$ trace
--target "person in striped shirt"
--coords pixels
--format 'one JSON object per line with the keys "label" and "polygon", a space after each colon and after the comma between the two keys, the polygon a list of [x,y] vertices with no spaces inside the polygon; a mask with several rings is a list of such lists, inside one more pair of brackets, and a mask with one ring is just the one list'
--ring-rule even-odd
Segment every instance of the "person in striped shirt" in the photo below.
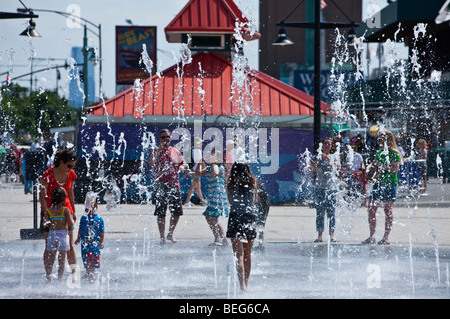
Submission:
{"label": "person in striped shirt", "polygon": [[[197,165],[196,172],[199,176],[205,175],[207,179],[207,187],[208,191],[207,200],[207,207],[203,214],[205,217],[207,222],[213,233],[215,239],[211,245],[215,245],[219,246],[228,245],[224,230],[219,221],[219,217],[222,216],[228,217],[228,204],[227,195],[225,189],[225,167],[218,162],[222,157],[221,152],[212,149],[211,155],[203,157],[201,164]],[[211,163],[208,167],[206,164],[205,157]]]}

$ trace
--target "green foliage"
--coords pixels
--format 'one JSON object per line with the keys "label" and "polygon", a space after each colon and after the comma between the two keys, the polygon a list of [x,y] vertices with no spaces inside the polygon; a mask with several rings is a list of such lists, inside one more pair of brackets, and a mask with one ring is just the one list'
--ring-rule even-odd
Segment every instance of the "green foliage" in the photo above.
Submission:
{"label": "green foliage", "polygon": [[0,117],[2,120],[0,126],[0,132],[3,134],[8,133],[13,137],[15,141],[20,143],[24,134],[29,131],[34,137],[41,133],[45,136],[49,136],[51,128],[70,126],[76,125],[79,115],[77,110],[71,107],[67,99],[59,97],[57,93],[53,91],[43,91],[33,92],[30,96],[27,89],[16,84],[12,84],[7,87],[2,87],[0,93]]}

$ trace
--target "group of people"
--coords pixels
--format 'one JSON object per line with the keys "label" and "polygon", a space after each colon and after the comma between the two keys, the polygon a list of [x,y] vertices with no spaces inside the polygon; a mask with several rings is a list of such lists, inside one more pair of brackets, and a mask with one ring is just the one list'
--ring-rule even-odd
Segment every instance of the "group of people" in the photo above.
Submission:
{"label": "group of people", "polygon": [[22,160],[23,156],[25,150],[20,150],[17,146],[13,144],[8,147],[5,145],[0,144],[0,174],[5,176],[5,182],[13,181],[17,180],[21,173]]}
{"label": "group of people", "polygon": [[[383,206],[385,214],[385,230],[382,238],[378,243],[380,245],[389,245],[389,237],[393,223],[393,215],[392,208],[397,198],[398,172],[402,160],[402,156],[397,146],[394,134],[387,130],[379,132],[377,136],[378,148],[373,160],[367,169],[370,175],[366,178],[373,180],[373,187],[371,192],[368,197],[368,209],[369,237],[362,242],[364,244],[372,244],[377,243],[376,237],[376,213],[379,207]],[[318,236],[315,242],[323,242],[323,236],[325,215],[328,219],[328,229],[331,242],[337,242],[335,236],[335,222],[336,196],[339,189],[339,178],[342,171],[342,162],[339,155],[332,152],[333,142],[332,138],[327,138],[322,141],[320,153],[312,157],[309,167],[309,171],[314,174],[314,198],[316,210],[316,228]],[[365,164],[358,155],[356,162],[361,162],[360,166]],[[363,173],[365,176],[365,169]]]}
{"label": "group of people", "polygon": [[[213,151],[200,159],[193,173],[199,182],[202,176],[206,176],[208,188],[207,205],[203,214],[214,236],[213,245],[228,246],[229,239],[237,260],[237,272],[241,288],[246,291],[251,268],[251,254],[253,243],[259,232],[260,247],[263,247],[263,228],[271,205],[264,187],[252,173],[248,164],[240,161],[236,162],[231,160],[232,154],[224,154],[229,161],[226,168],[222,162],[222,154],[218,151]],[[87,193],[85,203],[85,214],[81,217],[77,239],[74,241],[74,225],[77,219],[75,210],[74,191],[73,186],[77,176],[73,169],[78,157],[70,150],[60,150],[55,154],[53,164],[45,171],[40,180],[40,188],[39,197],[42,215],[42,228],[44,233],[45,247],[43,258],[47,281],[52,282],[52,270],[58,254],[58,280],[62,279],[64,273],[66,256],[72,272],[72,280],[76,282],[76,255],[74,245],[81,242],[82,257],[87,279],[92,280],[95,276],[95,269],[100,268],[100,252],[104,245],[104,223],[97,211],[97,200],[93,193]],[[149,154],[149,164],[153,167],[154,179],[154,193],[155,207],[154,211],[160,236],[160,243],[165,245],[167,240],[176,244],[174,232],[180,217],[183,213],[183,206],[178,175],[184,173],[188,166],[180,151],[170,145],[171,131],[164,129],[159,132],[160,145]],[[221,216],[229,217],[226,232],[218,220]],[[171,213],[167,235],[165,237],[167,208]]]}
{"label": "group of people", "polygon": [[[253,243],[257,235],[257,219],[263,209],[258,209],[257,203],[262,201],[258,195],[258,181],[252,173],[248,164],[243,161],[225,160],[225,165],[231,165],[228,175],[218,159],[227,159],[216,151],[202,158],[195,168],[195,174],[198,178],[204,175],[208,176],[208,205],[204,213],[207,221],[214,235],[216,244],[227,245],[227,237],[230,241],[237,260],[236,267],[241,289],[246,291],[251,270],[251,254]],[[325,225],[325,216],[327,216],[330,242],[337,242],[335,236],[336,218],[335,220],[336,196],[340,186],[339,180],[343,176],[351,181],[356,171],[362,171],[365,179],[364,160],[358,152],[356,143],[350,145],[351,160],[342,161],[341,154],[335,151],[336,144],[330,137],[322,141],[319,153],[312,157],[308,169],[314,176],[314,196],[316,211],[316,228],[318,236],[315,242],[322,242]],[[178,173],[184,173],[188,166],[180,151],[170,145],[171,135],[170,130],[164,129],[159,134],[160,143],[158,148],[152,151],[149,157],[149,163],[154,168],[155,213],[157,217],[161,243],[163,244],[168,240],[175,243],[174,231],[179,218],[183,213],[183,208]],[[398,172],[402,158],[393,133],[384,129],[377,134],[378,149],[371,164],[375,182],[369,198],[368,210],[369,236],[362,244],[377,244],[375,233],[377,220],[376,213],[379,207],[383,207],[385,214],[385,231],[378,245],[389,245],[389,237],[393,223],[392,207],[397,198]],[[171,213],[170,225],[167,236],[165,238],[165,219],[167,207]],[[218,220],[219,216],[228,216],[227,231],[223,229]],[[344,169],[348,165],[352,169]]]}
{"label": "group of people", "polygon": [[[174,233],[180,218],[183,214],[183,204],[194,192],[190,192],[183,203],[179,179],[179,174],[194,176],[192,190],[199,190],[202,176],[206,177],[208,195],[202,199],[206,206],[203,215],[214,236],[212,245],[228,246],[230,240],[232,249],[236,257],[236,268],[241,289],[246,291],[251,270],[251,252],[255,239],[260,235],[260,245],[263,241],[263,232],[270,205],[264,186],[253,174],[248,164],[240,158],[233,158],[233,153],[227,148],[223,154],[215,149],[209,154],[195,158],[195,165],[190,168],[180,151],[171,145],[171,132],[167,129],[162,129],[159,133],[159,146],[150,151],[148,162],[153,168],[153,176],[154,212],[160,237],[160,244],[177,243]],[[73,245],[81,242],[83,263],[86,269],[86,275],[91,279],[95,269],[100,267],[100,250],[104,244],[104,224],[102,218],[98,216],[96,198],[91,193],[86,197],[85,212],[79,224],[78,238],[74,241],[73,229],[76,218],[73,189],[73,183],[77,177],[73,169],[78,157],[71,151],[62,149],[56,153],[53,165],[42,175],[41,182],[40,200],[43,216],[46,245],[44,260],[47,278],[51,280],[52,269],[56,256],[56,252],[60,250],[58,278],[62,278],[66,254],[74,277],[75,275],[76,256]],[[385,130],[377,133],[378,149],[371,164],[375,182],[368,203],[369,237],[361,243],[366,244],[376,244],[376,210],[382,206],[385,213],[385,232],[377,244],[388,245],[393,222],[392,208],[397,196],[398,172],[402,157],[392,132]],[[336,196],[339,185],[336,181],[345,171],[342,159],[333,152],[335,145],[332,139],[328,138],[322,141],[318,154],[312,157],[308,169],[314,176],[314,196],[316,212],[316,227],[318,236],[315,242],[322,242],[325,228],[325,215],[328,219],[328,228],[331,242],[337,242],[335,235],[336,222],[335,218]],[[353,147],[353,170],[364,171],[364,161]],[[226,230],[220,223],[220,216],[229,217]],[[170,213],[169,228],[166,236],[166,213],[168,209]]]}
{"label": "group of people", "polygon": [[6,182],[20,182],[24,184],[24,194],[31,194],[35,180],[27,178],[28,175],[27,170],[27,154],[30,152],[41,152],[44,157],[43,169],[51,166],[54,153],[57,151],[56,143],[52,136],[46,140],[40,135],[34,142],[32,139],[28,131],[24,137],[24,145],[18,145],[12,144],[8,147],[5,143],[0,144],[0,175],[3,175]]}
{"label": "group of people", "polygon": [[[218,151],[213,151],[196,163],[194,173],[196,183],[200,181],[201,176],[206,176],[208,187],[207,206],[203,214],[214,235],[214,245],[227,245],[230,238],[232,248],[237,260],[237,273],[241,289],[246,291],[251,269],[251,254],[253,243],[258,234],[258,225],[263,226],[267,217],[269,206],[268,199],[262,186],[252,173],[248,164],[243,161],[234,161],[231,153],[223,155]],[[157,222],[160,235],[160,243],[165,244],[166,240],[175,243],[174,231],[181,215],[183,215],[183,208],[178,173],[183,174],[188,169],[188,165],[179,150],[170,145],[171,133],[168,129],[164,129],[159,132],[159,147],[151,151],[149,155],[149,164],[153,166],[154,182],[155,209],[154,214],[157,218]],[[165,224],[167,207],[171,214],[167,236],[165,236]],[[226,232],[218,220],[221,216],[229,217]],[[223,166],[223,158],[227,159]]]}

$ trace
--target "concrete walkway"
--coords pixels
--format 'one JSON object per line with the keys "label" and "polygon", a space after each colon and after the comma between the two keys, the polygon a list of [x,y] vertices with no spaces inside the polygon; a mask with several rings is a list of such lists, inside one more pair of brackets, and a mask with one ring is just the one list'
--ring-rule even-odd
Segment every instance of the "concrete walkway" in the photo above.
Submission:
{"label": "concrete walkway", "polygon": [[[97,282],[92,285],[81,280],[72,285],[67,265],[65,283],[58,285],[46,285],[42,260],[44,240],[20,240],[20,229],[33,227],[32,208],[32,195],[24,195],[22,185],[8,184],[0,186],[0,298],[187,298],[216,299],[239,298],[251,299],[348,298],[450,298],[449,272],[450,252],[450,188],[448,184],[440,184],[438,180],[430,180],[427,197],[417,197],[406,192],[399,192],[400,198],[394,208],[394,224],[390,239],[391,246],[365,245],[359,244],[368,236],[367,207],[338,207],[336,236],[338,244],[323,243],[315,245],[315,210],[304,206],[272,206],[267,220],[264,252],[254,251],[248,293],[242,294],[237,287],[231,247],[209,247],[214,238],[202,214],[204,207],[196,206],[185,209],[175,232],[178,243],[161,246],[152,206],[123,204],[109,210],[101,204],[98,212],[104,218],[106,227],[105,246],[101,259],[102,265]],[[384,213],[380,208],[377,232],[382,234],[384,226]],[[80,278],[84,274],[79,246],[76,246]],[[76,205],[79,220],[84,206]],[[226,218],[220,221],[226,229]]]}
{"label": "concrete walkway", "polygon": [[[414,243],[420,245],[433,246],[436,237],[440,246],[450,246],[450,184],[441,184],[440,180],[434,179],[429,182],[428,190],[429,196],[422,196],[402,190],[399,191],[399,198],[394,207],[394,224],[391,236],[391,244],[405,244],[409,242],[410,233]],[[315,209],[304,206],[285,205],[283,206],[271,206],[266,226],[266,242],[283,242],[310,243],[316,238],[315,225]],[[108,211],[105,205],[100,205],[99,212],[105,220],[108,239],[127,241],[143,237],[145,232],[155,235],[156,228],[152,205],[122,204]],[[3,184],[0,188],[0,241],[12,241],[20,239],[20,229],[33,228],[33,208],[32,195],[23,193],[22,184]],[[367,207],[348,207],[344,204],[337,209],[337,220],[336,237],[342,243],[359,243],[368,236]],[[184,215],[181,219],[175,234],[178,239],[184,241],[205,241],[212,240],[210,230],[206,223],[202,214],[204,207],[194,205],[190,208],[185,208]],[[377,231],[382,234],[384,227],[384,212],[379,208]],[[76,205],[76,210],[79,218],[83,212],[83,205]],[[221,222],[226,228],[226,219]],[[429,234],[433,233],[434,237]]]}

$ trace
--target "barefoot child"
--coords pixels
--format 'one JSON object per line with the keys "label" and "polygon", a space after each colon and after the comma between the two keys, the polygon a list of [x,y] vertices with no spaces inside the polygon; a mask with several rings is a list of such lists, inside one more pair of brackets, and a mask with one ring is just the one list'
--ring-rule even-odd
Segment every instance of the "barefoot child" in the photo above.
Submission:
{"label": "barefoot child", "polygon": [[205,216],[206,220],[214,235],[215,239],[212,245],[222,246],[228,244],[224,231],[219,222],[219,217],[222,216],[228,217],[228,202],[224,184],[225,184],[225,168],[217,163],[222,157],[220,153],[213,150],[209,158],[211,165],[205,168],[206,164],[203,158],[201,164],[197,166],[196,171],[200,176],[205,175],[207,176],[208,193],[207,200],[207,207],[203,215]]}
{"label": "barefoot child", "polygon": [[64,273],[65,263],[65,257],[68,250],[69,252],[69,241],[68,228],[75,224],[69,209],[63,205],[66,199],[66,193],[65,189],[61,187],[57,187],[52,191],[51,200],[51,207],[45,211],[43,219],[43,226],[49,228],[49,233],[47,241],[47,247],[48,254],[45,255],[44,262],[45,269],[48,282],[52,281],[51,275],[56,256],[57,251],[61,252],[58,258],[58,279],[61,280]]}
{"label": "barefoot child", "polygon": [[81,241],[81,248],[83,263],[86,270],[86,278],[90,281],[94,281],[95,269],[100,267],[100,250],[104,248],[104,223],[102,218],[97,214],[98,204],[97,206],[96,194],[92,192],[88,192],[86,196],[85,205],[85,213],[80,220],[78,236],[74,244],[79,244]]}

